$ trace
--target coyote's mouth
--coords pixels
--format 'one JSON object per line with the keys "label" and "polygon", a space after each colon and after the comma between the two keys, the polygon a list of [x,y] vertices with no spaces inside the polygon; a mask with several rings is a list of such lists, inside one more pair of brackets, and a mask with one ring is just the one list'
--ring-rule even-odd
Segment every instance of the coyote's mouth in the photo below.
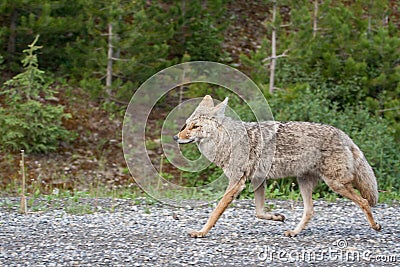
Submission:
{"label": "coyote's mouth", "polygon": [[179,144],[188,144],[193,142],[197,140],[195,138],[187,139],[181,139],[177,136],[174,136],[173,139]]}

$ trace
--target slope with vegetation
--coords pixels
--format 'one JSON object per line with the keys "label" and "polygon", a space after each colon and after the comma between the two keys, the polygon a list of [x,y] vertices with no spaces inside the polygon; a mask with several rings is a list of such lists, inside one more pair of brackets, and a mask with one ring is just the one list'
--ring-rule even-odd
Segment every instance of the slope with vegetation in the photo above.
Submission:
{"label": "slope with vegetation", "polygon": [[[165,67],[192,60],[210,60],[232,65],[250,76],[259,86],[267,98],[277,120],[296,120],[315,121],[334,125],[349,134],[361,148],[376,172],[380,189],[392,197],[400,188],[400,17],[398,1],[290,1],[157,1],[103,1],[85,0],[61,1],[37,0],[33,1],[7,0],[0,3],[0,91],[1,95],[0,104],[0,184],[7,194],[16,193],[19,181],[19,152],[21,148],[29,153],[26,164],[30,193],[48,193],[59,187],[71,190],[86,190],[97,192],[102,188],[129,188],[135,185],[124,164],[121,145],[121,123],[124,110],[136,88],[150,76]],[[153,162],[162,168],[163,175],[187,185],[197,185],[211,181],[220,171],[213,167],[199,174],[183,173],[172,167],[164,157],[158,143],[161,122],[168,111],[175,106],[179,97],[179,90],[173,90],[161,100],[149,123],[151,135],[147,141]],[[219,99],[227,93],[224,89],[196,84],[183,89],[183,99],[210,93]],[[268,192],[273,196],[296,194],[297,190],[291,179],[270,183]],[[238,98],[232,97],[230,104],[242,118],[252,118],[248,110],[243,108]],[[316,194],[325,195],[327,189],[320,185]],[[197,154],[189,149],[183,152],[194,158]]]}

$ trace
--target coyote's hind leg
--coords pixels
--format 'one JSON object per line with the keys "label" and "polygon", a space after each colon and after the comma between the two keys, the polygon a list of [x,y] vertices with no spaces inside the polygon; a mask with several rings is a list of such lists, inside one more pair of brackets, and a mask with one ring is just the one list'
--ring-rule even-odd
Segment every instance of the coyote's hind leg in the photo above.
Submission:
{"label": "coyote's hind leg", "polygon": [[256,210],[256,217],[262,219],[278,221],[282,221],[282,223],[285,219],[284,215],[280,214],[273,214],[267,213],[264,211],[265,203],[265,182],[264,182],[254,191]]}
{"label": "coyote's hind leg", "polygon": [[370,225],[374,230],[379,231],[381,230],[381,225],[374,220],[371,210],[371,208],[367,200],[357,194],[351,183],[346,184],[342,184],[337,182],[328,181],[325,181],[332,190],[337,193],[351,200],[361,208],[366,216],[368,221]]}
{"label": "coyote's hind leg", "polygon": [[301,220],[294,230],[289,230],[285,232],[285,236],[293,237],[300,233],[306,226],[312,217],[314,212],[313,206],[312,193],[315,186],[318,180],[318,178],[310,175],[311,176],[299,177],[297,179],[298,183],[302,197],[303,198],[304,208],[303,215]]}

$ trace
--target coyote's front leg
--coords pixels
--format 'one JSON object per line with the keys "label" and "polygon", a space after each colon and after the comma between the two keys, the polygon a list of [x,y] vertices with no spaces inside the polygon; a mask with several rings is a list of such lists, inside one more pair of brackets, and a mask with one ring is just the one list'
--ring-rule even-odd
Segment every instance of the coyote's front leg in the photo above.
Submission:
{"label": "coyote's front leg", "polygon": [[210,216],[210,217],[207,222],[204,226],[200,231],[192,231],[188,234],[192,237],[204,237],[210,230],[215,224],[219,218],[226,209],[228,206],[234,199],[243,189],[245,184],[245,177],[240,178],[240,180],[233,181],[231,181],[225,193]]}
{"label": "coyote's front leg", "polygon": [[281,214],[273,214],[267,213],[264,211],[265,203],[265,182],[264,182],[257,188],[256,188],[254,192],[256,209],[256,217],[262,219],[278,221],[282,221],[282,223],[285,219],[285,216]]}
{"label": "coyote's front leg", "polygon": [[304,207],[303,215],[301,220],[294,230],[289,230],[284,233],[284,235],[289,237],[293,237],[300,233],[306,226],[311,219],[314,213],[312,195],[313,189],[317,183],[318,179],[319,178],[311,175],[307,175],[309,176],[302,177],[298,177],[297,179],[300,191],[301,194],[303,199]]}

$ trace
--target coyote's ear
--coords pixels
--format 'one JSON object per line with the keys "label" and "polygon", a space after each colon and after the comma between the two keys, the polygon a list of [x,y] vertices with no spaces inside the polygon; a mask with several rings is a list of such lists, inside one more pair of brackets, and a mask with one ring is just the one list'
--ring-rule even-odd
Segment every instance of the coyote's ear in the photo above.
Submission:
{"label": "coyote's ear", "polygon": [[210,108],[214,107],[214,105],[212,97],[210,95],[206,95],[200,103],[198,107],[201,108]]}
{"label": "coyote's ear", "polygon": [[214,105],[213,100],[210,95],[206,95],[189,118],[186,120],[189,121],[195,116],[201,114],[205,114],[207,113],[214,108]]}
{"label": "coyote's ear", "polygon": [[226,97],[223,101],[216,106],[214,108],[214,115],[217,117],[223,117],[225,112],[225,110],[227,106],[228,101],[228,97]]}

